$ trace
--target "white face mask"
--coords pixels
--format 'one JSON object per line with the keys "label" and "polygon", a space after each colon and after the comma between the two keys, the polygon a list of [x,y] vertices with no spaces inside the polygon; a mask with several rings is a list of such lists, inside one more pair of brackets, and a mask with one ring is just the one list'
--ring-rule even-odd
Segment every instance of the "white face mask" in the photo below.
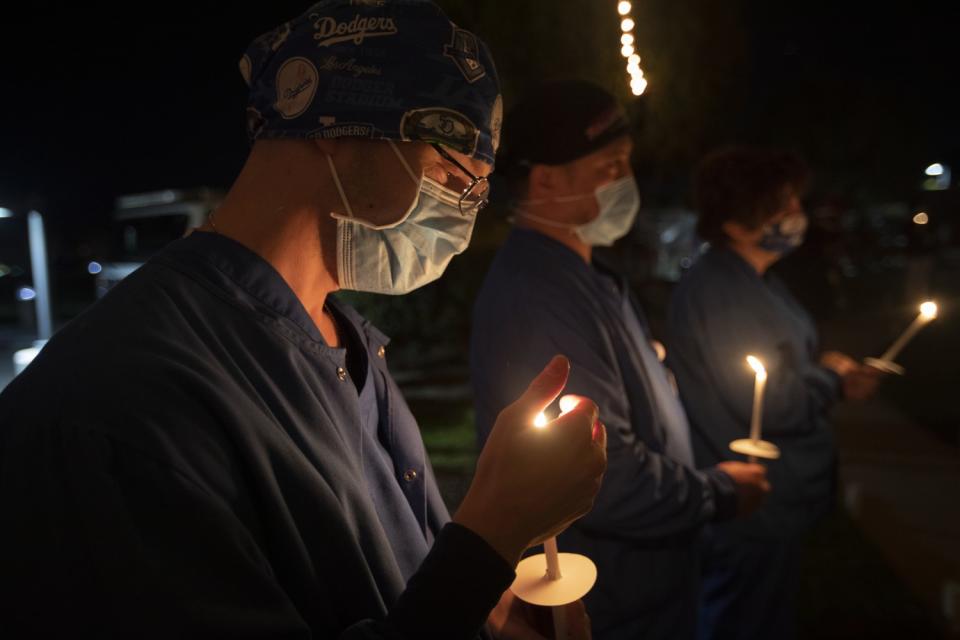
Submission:
{"label": "white face mask", "polygon": [[[640,195],[634,178],[628,175],[596,189],[594,194],[560,197],[549,200],[557,203],[577,201],[586,198],[595,198],[599,206],[599,215],[589,222],[582,224],[563,223],[533,215],[523,211],[518,211],[518,216],[550,226],[568,229],[577,234],[581,241],[590,246],[609,246],[629,232],[633,225],[640,207]],[[546,202],[544,199],[535,201],[526,201],[527,204]]]}
{"label": "white face mask", "polygon": [[407,293],[439,278],[454,255],[461,253],[468,246],[476,218],[475,213],[463,215],[458,205],[460,194],[425,176],[417,176],[392,140],[387,140],[413,182],[418,186],[417,196],[404,215],[394,223],[377,225],[355,218],[343,188],[332,158],[327,156],[329,167],[347,216],[331,213],[337,220],[337,260],[339,285],[342,289],[396,295]]}

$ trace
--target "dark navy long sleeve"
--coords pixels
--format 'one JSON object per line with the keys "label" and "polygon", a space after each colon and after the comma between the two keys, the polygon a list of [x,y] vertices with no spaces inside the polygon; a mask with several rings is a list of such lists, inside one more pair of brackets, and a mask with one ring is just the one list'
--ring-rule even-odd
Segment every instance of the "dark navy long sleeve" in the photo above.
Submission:
{"label": "dark navy long sleeve", "polygon": [[729,451],[729,441],[748,436],[754,391],[754,374],[744,360],[749,353],[762,359],[768,371],[763,408],[763,437],[781,446],[782,458],[767,464],[773,491],[768,503],[743,526],[761,536],[801,530],[824,510],[832,490],[833,449],[827,414],[839,395],[839,377],[817,363],[817,335],[811,319],[774,274],[761,275],[728,248],[711,249],[686,275],[673,294],[668,325],[668,363],[675,373],[691,422],[697,462],[706,465],[742,457]]}
{"label": "dark navy long sleeve", "polygon": [[366,355],[369,398],[376,398],[376,424],[365,430],[359,387],[350,376],[345,350],[328,347],[293,292],[268,263],[235,242],[215,234],[197,233],[170,246],[53,338],[30,367],[0,394],[0,567],[0,618],[9,637],[68,635],[99,637],[376,638],[475,637],[514,575],[507,563],[476,534],[449,523],[414,419],[386,367],[387,338],[347,306],[331,299],[329,307]]}

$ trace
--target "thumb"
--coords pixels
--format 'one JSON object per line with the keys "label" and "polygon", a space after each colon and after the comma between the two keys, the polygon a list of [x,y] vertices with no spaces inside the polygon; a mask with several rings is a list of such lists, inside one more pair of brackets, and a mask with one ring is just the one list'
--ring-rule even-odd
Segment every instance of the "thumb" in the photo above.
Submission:
{"label": "thumb", "polygon": [[532,423],[536,416],[554,401],[566,384],[570,368],[569,360],[565,356],[556,355],[547,365],[531,382],[521,397],[514,403],[513,407],[525,422]]}

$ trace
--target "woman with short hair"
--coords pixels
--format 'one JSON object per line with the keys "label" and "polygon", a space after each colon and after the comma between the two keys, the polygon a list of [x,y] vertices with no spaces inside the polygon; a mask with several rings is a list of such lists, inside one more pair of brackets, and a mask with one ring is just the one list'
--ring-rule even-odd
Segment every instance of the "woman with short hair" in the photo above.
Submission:
{"label": "woman with short hair", "polygon": [[699,637],[704,638],[790,638],[795,634],[794,599],[799,578],[800,538],[831,508],[835,485],[835,452],[827,413],[840,397],[866,398],[875,389],[878,373],[839,352],[820,353],[817,332],[809,315],[769,268],[802,243],[808,222],[801,202],[811,174],[800,157],[787,151],[735,146],[709,154],[698,166],[695,178],[695,200],[700,213],[698,232],[711,246],[680,282],[672,297],[668,327],[668,362],[676,376],[690,420],[696,463],[701,467],[741,458],[729,449],[730,441],[748,437],[755,377],[744,359],[749,353],[762,359],[768,371],[763,412],[763,437],[780,447],[781,457],[767,463],[772,492],[765,505],[747,519],[712,526],[705,537]]}

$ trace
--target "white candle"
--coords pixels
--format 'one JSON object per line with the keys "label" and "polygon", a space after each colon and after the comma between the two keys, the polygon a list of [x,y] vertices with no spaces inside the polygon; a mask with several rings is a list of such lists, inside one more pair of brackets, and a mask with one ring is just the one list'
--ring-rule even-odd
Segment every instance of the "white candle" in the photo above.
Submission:
{"label": "white candle", "polygon": [[556,537],[551,537],[543,543],[546,559],[547,568],[546,570],[548,579],[553,580],[559,580],[562,576],[559,564],[559,557]]}
{"label": "white candle", "polygon": [[[562,578],[559,561],[559,556],[556,537],[551,537],[543,543],[546,561],[546,576],[548,580],[554,581]],[[554,638],[559,639],[565,638],[567,634],[566,629],[566,620],[565,611],[562,606],[551,607],[554,630]]]}
{"label": "white candle", "polygon": [[[749,354],[746,359],[748,363],[755,372],[755,389],[753,401],[753,409],[751,421],[750,436],[751,440],[755,444],[759,441],[761,437],[763,397],[767,375],[764,365],[759,359]],[[749,462],[756,462],[755,456],[749,456]]]}
{"label": "white candle", "polygon": [[904,332],[890,347],[880,358],[883,361],[892,363],[900,352],[906,345],[919,331],[924,326],[936,318],[938,313],[938,308],[935,302],[930,301],[923,303],[920,307],[920,312],[918,316]]}
{"label": "white candle", "polygon": [[[557,542],[556,537],[551,537],[543,543],[546,563],[546,576],[548,580],[554,581],[562,579]],[[567,635],[566,612],[562,606],[551,607],[554,629],[554,639],[564,639]],[[579,402],[574,396],[563,396],[559,402],[561,416],[574,409]],[[545,429],[549,421],[544,413],[540,412],[534,420],[534,426],[539,429]]]}
{"label": "white candle", "polygon": [[[558,580],[562,578],[559,563],[558,551],[556,537],[552,537],[544,542],[544,549],[547,566],[547,577],[551,580]],[[574,396],[565,396],[560,399],[560,415],[562,416],[575,408],[579,402]],[[534,426],[539,429],[544,429],[548,424],[548,419],[544,413],[540,412],[536,417],[534,421]]]}

